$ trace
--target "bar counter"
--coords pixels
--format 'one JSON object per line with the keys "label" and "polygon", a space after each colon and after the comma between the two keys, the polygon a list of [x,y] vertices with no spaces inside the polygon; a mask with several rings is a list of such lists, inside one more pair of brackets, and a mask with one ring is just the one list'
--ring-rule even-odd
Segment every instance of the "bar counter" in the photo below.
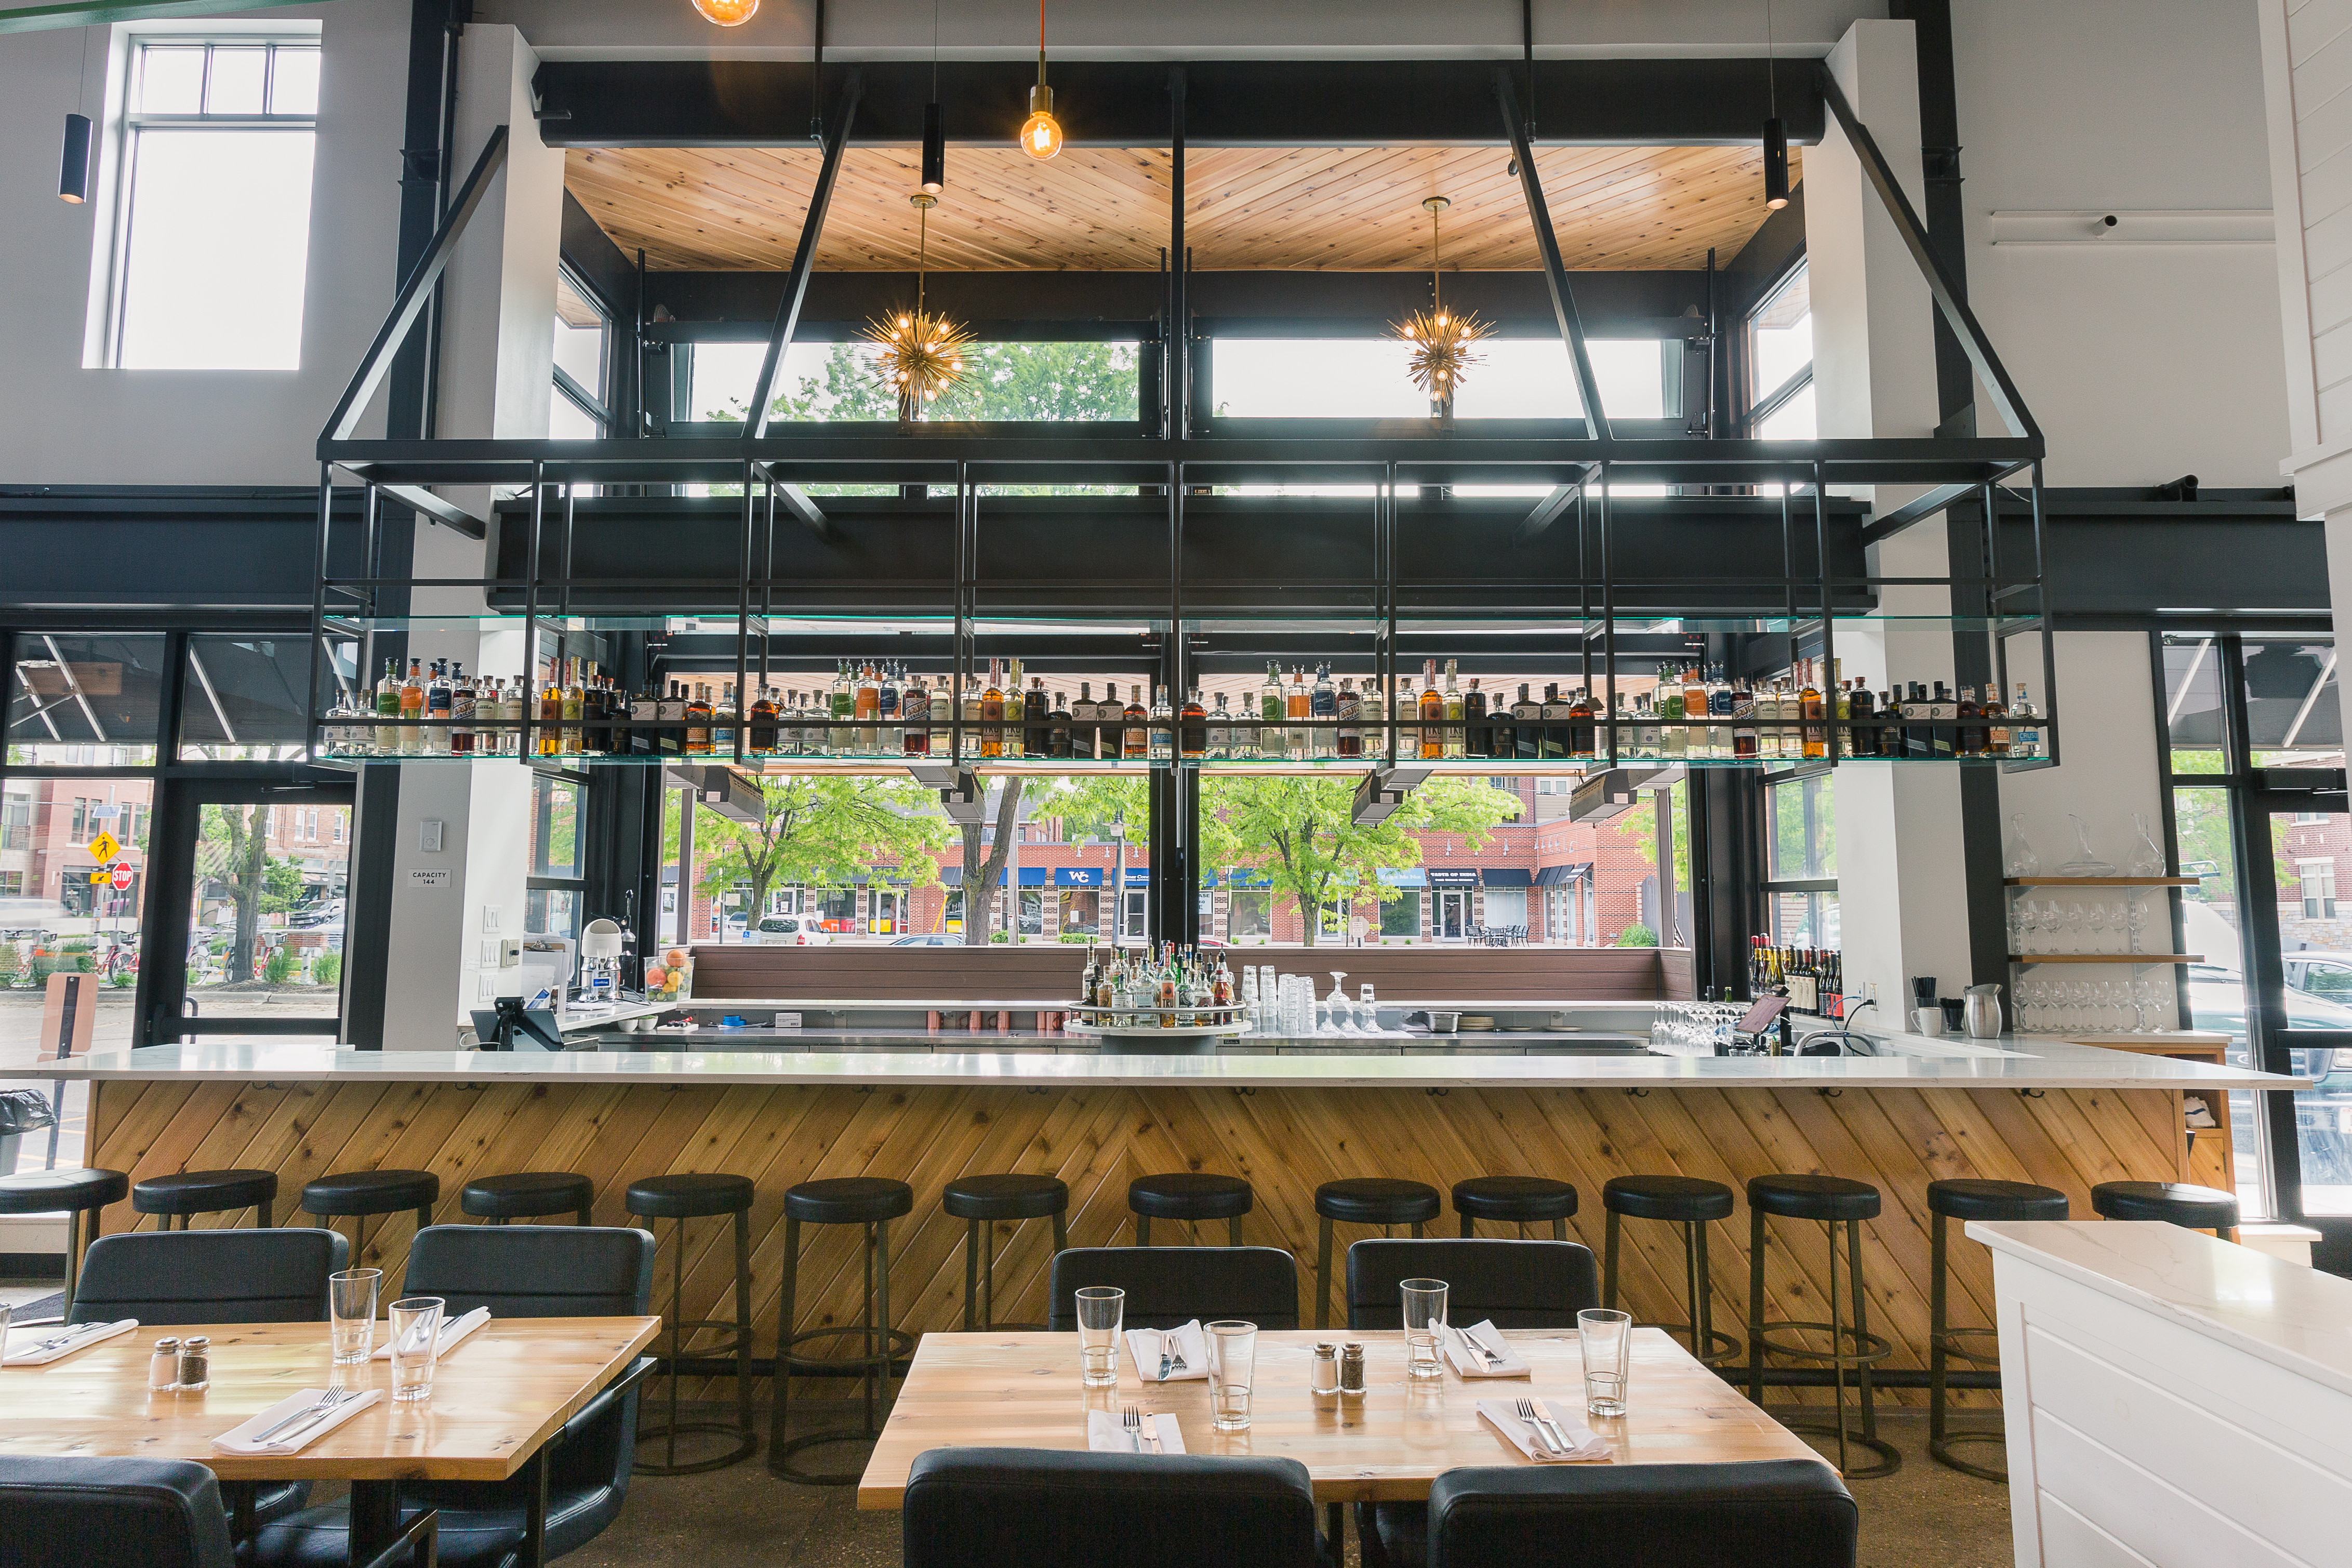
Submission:
{"label": "bar counter", "polygon": [[[1582,1199],[1570,1233],[1601,1252],[1602,1184],[1619,1173],[1685,1173],[1741,1187],[1757,1174],[1820,1171],[1874,1183],[1885,1209],[1863,1228],[1872,1327],[1895,1341],[1894,1368],[1924,1367],[1927,1324],[1927,1183],[1963,1175],[2033,1181],[2066,1191],[2084,1217],[2093,1184],[2123,1178],[2227,1184],[2221,1137],[2187,1137],[2182,1098],[2292,1083],[2235,1068],[2039,1039],[1984,1043],[1874,1037],[1868,1057],[1728,1058],[1640,1055],[1326,1054],[1115,1055],[1050,1048],[1039,1037],[924,1036],[932,1049],[372,1052],[255,1037],[155,1047],[45,1066],[43,1073],[92,1081],[90,1164],[143,1175],[252,1166],[278,1172],[289,1215],[305,1181],[356,1168],[425,1168],[442,1179],[437,1219],[457,1222],[467,1179],[527,1170],[577,1171],[593,1181],[597,1221],[623,1225],[627,1183],[667,1172],[726,1171],[753,1179],[755,1354],[772,1352],[781,1284],[783,1191],[800,1180],[868,1173],[908,1182],[916,1207],[891,1227],[892,1297],[898,1327],[922,1332],[961,1324],[964,1225],[940,1212],[941,1186],[960,1174],[1051,1173],[1069,1184],[1072,1245],[1131,1244],[1127,1184],[1141,1174],[1196,1169],[1245,1176],[1256,1194],[1244,1239],[1289,1248],[1310,1270],[1318,1242],[1317,1184],[1352,1175],[1414,1178],[1441,1191],[1472,1175],[1544,1174],[1574,1183]],[[1624,1225],[1623,1303],[1646,1322],[1683,1320],[1682,1247],[1676,1227],[1633,1220]],[[805,1229],[796,1311],[802,1329],[854,1321],[861,1279],[853,1229]],[[1818,1319],[1829,1266],[1821,1226],[1775,1221],[1766,1263],[1769,1316]],[[1051,1231],[1042,1223],[997,1227],[999,1317],[1042,1321]],[[731,1308],[732,1256],[722,1224],[698,1221],[686,1237],[688,1315],[712,1318]],[[1742,1333],[1748,1270],[1746,1215],[1715,1227],[1710,1252],[1718,1324]],[[1979,1247],[1955,1249],[1955,1315],[1991,1321],[1990,1263]],[[366,1260],[399,1277],[413,1222],[394,1215],[370,1225]],[[1154,1240],[1185,1243],[1188,1226],[1163,1221]],[[102,1216],[110,1231],[135,1223],[126,1203]],[[1341,1225],[1339,1247],[1370,1232]],[[1450,1210],[1431,1231],[1456,1233]]]}

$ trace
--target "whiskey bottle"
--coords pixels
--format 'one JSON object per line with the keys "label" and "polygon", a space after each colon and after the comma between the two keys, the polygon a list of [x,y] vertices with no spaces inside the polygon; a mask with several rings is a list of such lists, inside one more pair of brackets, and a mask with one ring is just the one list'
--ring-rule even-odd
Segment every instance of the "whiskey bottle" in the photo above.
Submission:
{"label": "whiskey bottle", "polygon": [[1444,725],[1443,739],[1443,756],[1449,758],[1461,758],[1466,755],[1466,710],[1463,694],[1458,686],[1458,661],[1450,659],[1446,662],[1443,708]]}
{"label": "whiskey bottle", "polygon": [[1520,683],[1516,700],[1511,710],[1515,747],[1513,754],[1517,758],[1533,759],[1540,755],[1542,705],[1531,698],[1528,683]]}
{"label": "whiskey bottle", "polygon": [[1042,677],[1032,676],[1024,699],[1023,756],[1041,759],[1048,755],[1050,745],[1050,724],[1051,715],[1048,695],[1043,686]]}
{"label": "whiskey bottle", "polygon": [[1543,700],[1540,755],[1547,759],[1561,759],[1568,755],[1570,745],[1570,724],[1574,704],[1573,698],[1562,698],[1557,682],[1547,682]]}
{"label": "whiskey bottle", "polygon": [[750,750],[754,755],[773,755],[779,748],[779,711],[773,689],[762,687],[758,700],[751,708],[749,737]]}
{"label": "whiskey bottle", "polygon": [[1808,675],[1799,699],[1801,705],[1802,738],[1802,757],[1806,760],[1826,759],[1827,754],[1826,725],[1828,720],[1823,696],[1813,678]]}
{"label": "whiskey bottle", "polygon": [[1205,758],[1209,752],[1209,731],[1207,711],[1202,702],[1201,689],[1197,686],[1192,689],[1179,719],[1178,729],[1178,745],[1182,758],[1196,761]]}
{"label": "whiskey bottle", "polygon": [[1733,721],[1731,731],[1731,755],[1737,760],[1754,760],[1759,757],[1759,736],[1758,731],[1755,693],[1743,686],[1738,689],[1727,687],[1726,693]]}
{"label": "whiskey bottle", "polygon": [[1222,760],[1234,756],[1232,714],[1228,707],[1228,694],[1220,691],[1216,695],[1213,711],[1209,716],[1205,754],[1211,760]]}
{"label": "whiskey bottle", "polygon": [[1590,760],[1594,758],[1596,743],[1596,709],[1586,690],[1580,689],[1568,707],[1567,754],[1572,759]]}
{"label": "whiskey bottle", "polygon": [[1985,752],[1984,731],[1975,722],[1981,715],[1976,699],[1976,688],[1965,685],[1958,687],[1954,716],[1960,724],[1954,737],[1954,754],[1962,757],[1980,757]]}
{"label": "whiskey bottle", "polygon": [[1487,707],[1486,695],[1480,689],[1478,677],[1471,677],[1463,698],[1465,754],[1473,757],[1489,757],[1493,755],[1493,731],[1487,721]]}
{"label": "whiskey bottle", "polygon": [[853,713],[856,728],[852,743],[857,755],[870,755],[879,753],[880,682],[874,665],[867,663],[861,666],[853,687]]}
{"label": "whiskey bottle", "polygon": [[709,684],[697,682],[686,708],[685,750],[689,754],[710,754],[712,751],[712,727],[713,712]]}
{"label": "whiskey bottle", "polygon": [[1989,684],[1986,688],[1980,712],[1988,724],[1985,732],[1985,755],[2006,759],[2011,753],[2012,731],[2007,722],[2007,710],[2001,700],[1998,684]]}
{"label": "whiskey bottle", "polygon": [[1361,699],[1355,689],[1351,678],[1342,678],[1334,702],[1336,723],[1334,747],[1336,755],[1341,758],[1360,758],[1364,752],[1361,725]]}
{"label": "whiskey bottle", "polygon": [[[1928,704],[1927,718],[1933,724],[1948,724],[1957,719],[1957,703],[1954,696],[1941,680],[1937,680]],[[1938,759],[1948,759],[1954,754],[1955,732],[1948,729],[1939,729],[1931,732],[1931,754]]]}
{"label": "whiskey bottle", "polygon": [[955,711],[950,680],[943,678],[936,680],[929,689],[928,721],[924,740],[926,754],[940,755],[949,754]]}
{"label": "whiskey bottle", "polygon": [[1000,758],[1005,755],[1004,738],[1005,699],[1002,686],[1003,676],[1002,661],[992,658],[986,686],[980,695],[980,755],[985,758]]}
{"label": "whiskey bottle", "polygon": [[1686,721],[1686,755],[1693,757],[1712,756],[1713,735],[1709,693],[1698,665],[1694,664],[1685,668],[1682,677],[1683,710]]}
{"label": "whiskey bottle", "polygon": [[1140,761],[1149,759],[1151,742],[1150,721],[1152,716],[1143,704],[1141,684],[1132,684],[1129,689],[1129,700],[1121,715],[1123,757],[1128,760]]}
{"label": "whiskey bottle", "polygon": [[551,661],[548,678],[538,695],[538,722],[536,733],[536,754],[542,756],[561,755],[563,742],[562,723],[565,689],[561,667]]}
{"label": "whiskey bottle", "polygon": [[1073,757],[1073,716],[1065,692],[1055,692],[1047,722],[1047,754],[1053,758],[1066,759]]}
{"label": "whiskey bottle", "polygon": [[1310,694],[1310,715],[1314,722],[1310,733],[1310,752],[1316,757],[1328,758],[1337,754],[1338,697],[1331,679],[1329,663],[1325,661],[1318,664],[1315,682]]}
{"label": "whiskey bottle", "polygon": [[1419,718],[1421,721],[1419,754],[1422,759],[1438,759],[1444,756],[1444,699],[1438,684],[1437,662],[1433,658],[1424,661],[1422,693],[1419,705]]}
{"label": "whiskey bottle", "polygon": [[474,683],[466,678],[461,661],[452,664],[450,686],[450,716],[454,722],[448,737],[449,751],[456,755],[473,755],[476,750],[473,725],[478,710],[478,695]]}

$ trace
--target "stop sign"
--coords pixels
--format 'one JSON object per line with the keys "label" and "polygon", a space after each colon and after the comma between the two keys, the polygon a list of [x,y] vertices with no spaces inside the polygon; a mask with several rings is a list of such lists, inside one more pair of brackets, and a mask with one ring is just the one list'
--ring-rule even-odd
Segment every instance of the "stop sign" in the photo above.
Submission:
{"label": "stop sign", "polygon": [[110,880],[111,887],[118,890],[127,890],[133,883],[133,868],[126,862],[118,862],[112,868]]}

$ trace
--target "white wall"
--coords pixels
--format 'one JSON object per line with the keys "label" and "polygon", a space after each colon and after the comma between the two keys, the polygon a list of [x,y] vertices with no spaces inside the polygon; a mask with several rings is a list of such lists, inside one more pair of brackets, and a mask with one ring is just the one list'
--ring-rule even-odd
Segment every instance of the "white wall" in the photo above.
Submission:
{"label": "white wall", "polygon": [[[87,40],[89,103],[99,102],[113,29],[69,29],[0,36],[0,482],[79,484],[315,484],[318,433],[389,308],[393,297],[409,10],[407,0],[339,0],[331,5],[254,14],[240,22],[317,21],[325,47],[299,371],[292,372],[125,371],[83,368],[90,324],[93,245],[111,212],[104,202],[71,206],[55,195],[63,116],[76,109]],[[100,148],[101,172],[110,175],[121,148],[117,133]],[[147,32],[201,24],[176,18],[141,26]]]}

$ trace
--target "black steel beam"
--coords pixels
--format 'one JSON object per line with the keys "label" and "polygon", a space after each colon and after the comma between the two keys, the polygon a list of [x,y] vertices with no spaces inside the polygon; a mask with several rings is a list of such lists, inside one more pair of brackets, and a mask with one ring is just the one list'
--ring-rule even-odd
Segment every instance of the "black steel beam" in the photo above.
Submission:
{"label": "black steel beam", "polygon": [[840,536],[820,504],[798,485],[775,481],[777,500],[815,538],[830,543]]}
{"label": "black steel beam", "polygon": [[388,482],[383,488],[386,496],[421,514],[469,538],[479,541],[487,537],[486,521],[450,501],[417,485]]}
{"label": "black steel beam", "polygon": [[1578,314],[1573,291],[1549,212],[1532,148],[1528,126],[1520,110],[1507,72],[1496,71],[1493,77],[1496,97],[1510,144],[1524,198],[1535,234],[1559,331],[1570,353],[1583,414],[1606,457],[1612,442],[1612,432],[1591,363],[1583,326]]}
{"label": "black steel beam", "polygon": [[803,306],[830,201],[862,93],[862,72],[850,73],[835,125],[824,140],[823,158],[768,345],[746,414],[744,439],[753,443],[765,437],[772,418],[774,389]]}
{"label": "black steel beam", "polygon": [[[1492,63],[1474,60],[1185,60],[1191,146],[1491,145]],[[805,146],[813,74],[808,61],[722,60],[547,61],[535,75],[548,144],[567,147]],[[1752,58],[1554,59],[1536,62],[1535,78],[1547,110],[1539,145],[1752,145],[1769,111],[1765,84]],[[1056,110],[1072,147],[1162,147],[1165,138],[1166,62],[1056,60]],[[1017,60],[941,62],[938,91],[949,142],[1010,145],[1024,117],[1034,66]],[[928,60],[863,62],[867,105],[856,136],[862,145],[918,143],[933,79]],[[1816,85],[1795,79],[1778,107],[1792,142],[1817,143],[1826,121]]]}
{"label": "black steel beam", "polygon": [[1967,482],[1936,487],[1874,521],[1865,531],[1865,544],[1875,544],[1894,536],[1920,521],[1943,511],[1955,501],[1969,496],[1977,487]]}
{"label": "black steel beam", "polygon": [[1517,536],[1522,542],[1532,540],[1544,531],[1580,493],[1581,484],[1558,486],[1531,510],[1519,526]]}

